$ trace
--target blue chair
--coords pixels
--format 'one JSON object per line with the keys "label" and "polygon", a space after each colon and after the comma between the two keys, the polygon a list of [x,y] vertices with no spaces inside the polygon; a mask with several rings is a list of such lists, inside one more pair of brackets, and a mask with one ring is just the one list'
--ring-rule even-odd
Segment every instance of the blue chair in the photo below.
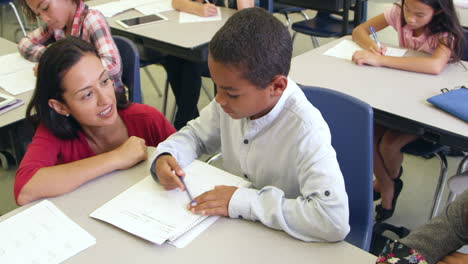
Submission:
{"label": "blue chair", "polygon": [[122,63],[122,82],[126,85],[128,89],[129,101],[136,103],[142,103],[141,89],[140,74],[140,62],[138,50],[135,44],[128,39],[124,37],[120,36],[113,36],[114,41],[119,51],[121,57]]}
{"label": "blue chair", "polygon": [[[352,30],[362,22],[366,20],[367,14],[367,0],[307,0],[278,0],[279,3],[310,9],[319,11],[314,18],[294,23],[293,23],[292,28],[294,31],[293,42],[298,32],[312,37],[314,47],[318,47],[319,43],[316,37],[330,38],[331,37],[340,37],[351,34]],[[350,14],[352,10],[354,13],[354,17],[351,21]]]}
{"label": "blue chair", "polygon": [[372,148],[373,130],[373,110],[369,105],[355,98],[337,91],[329,89],[314,87],[302,86],[303,91],[308,99],[320,112],[329,126],[332,138],[332,145],[336,151],[339,164],[344,177],[345,185],[349,200],[350,220],[351,231],[345,239],[348,242],[366,251],[370,248],[373,220],[373,202],[372,198],[373,178],[373,152]]}
{"label": "blue chair", "polygon": [[463,54],[461,60],[468,61],[468,28],[463,28],[464,36],[464,47]]}

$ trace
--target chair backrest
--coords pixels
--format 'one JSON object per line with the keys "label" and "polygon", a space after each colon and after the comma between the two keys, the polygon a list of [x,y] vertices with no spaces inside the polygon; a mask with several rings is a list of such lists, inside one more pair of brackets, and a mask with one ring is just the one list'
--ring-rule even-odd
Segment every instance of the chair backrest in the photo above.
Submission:
{"label": "chair backrest", "polygon": [[138,50],[136,46],[133,42],[126,38],[121,36],[113,36],[114,41],[119,51],[121,57],[122,65],[122,82],[126,85],[128,89],[129,99],[130,102],[138,103],[142,103],[141,89],[140,74],[140,62]]}
{"label": "chair backrest", "polygon": [[463,28],[464,36],[464,47],[462,56],[461,60],[468,61],[468,28]]}
{"label": "chair backrest", "polygon": [[370,246],[373,220],[372,221],[373,207],[372,192],[373,170],[373,154],[372,150],[373,134],[373,110],[368,104],[350,96],[334,90],[316,87],[302,86],[303,91],[308,99],[322,114],[330,129],[333,146],[337,154],[337,158],[344,177],[345,185],[349,200],[350,218],[350,224],[351,230],[345,240],[350,243],[364,250],[368,251]]}

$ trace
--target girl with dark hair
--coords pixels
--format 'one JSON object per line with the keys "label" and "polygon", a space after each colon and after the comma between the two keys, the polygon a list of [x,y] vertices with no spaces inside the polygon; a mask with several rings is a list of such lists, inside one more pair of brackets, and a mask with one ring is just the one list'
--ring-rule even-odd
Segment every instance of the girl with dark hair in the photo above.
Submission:
{"label": "girl with dark hair", "polygon": [[[452,0],[401,0],[383,13],[369,20],[355,28],[352,34],[353,40],[366,50],[354,52],[353,61],[359,65],[366,64],[374,66],[381,66],[422,73],[437,74],[441,72],[447,63],[459,61],[463,53],[464,41],[463,30],[458,20]],[[376,220],[381,221],[385,220],[393,215],[397,199],[403,187],[403,183],[400,178],[403,172],[402,164],[403,160],[402,148],[409,143],[417,139],[417,136],[390,129],[376,124],[374,128],[374,173],[376,177],[374,184],[374,199],[382,198],[381,204],[376,207]],[[369,37],[371,25],[377,32],[391,25],[398,33],[399,41],[399,46],[428,53],[431,56],[423,57],[399,57],[385,56],[386,48],[384,44],[377,43]]]}
{"label": "girl with dark hair", "polygon": [[[104,17],[99,11],[90,9],[85,4],[83,0],[19,0],[27,16],[31,19],[35,19],[37,15],[45,24],[23,37],[18,44],[19,50],[23,57],[34,62],[38,62],[48,45],[58,40],[69,36],[73,36],[81,38],[93,44],[96,49],[103,64],[114,84],[115,88],[118,92],[124,92],[124,87],[121,78],[122,71],[121,66],[121,59],[117,48],[111,36],[110,30]],[[34,70],[37,71],[37,64]]]}
{"label": "girl with dark hair", "polygon": [[72,191],[84,183],[109,172],[120,169],[126,169],[147,158],[146,146],[155,146],[176,131],[159,111],[149,106],[138,104],[126,104],[118,101],[112,82],[103,66],[95,49],[90,43],[75,37],[68,37],[53,44],[46,50],[40,60],[36,87],[31,101],[27,108],[27,119],[33,121],[37,126],[35,134],[19,167],[15,177],[14,193],[17,204],[22,205],[41,198],[60,195]]}

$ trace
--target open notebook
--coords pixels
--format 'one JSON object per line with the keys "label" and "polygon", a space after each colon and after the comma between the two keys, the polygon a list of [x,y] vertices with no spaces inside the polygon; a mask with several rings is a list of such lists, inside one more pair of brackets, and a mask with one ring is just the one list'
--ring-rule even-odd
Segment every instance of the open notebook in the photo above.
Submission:
{"label": "open notebook", "polygon": [[[358,44],[350,40],[344,39],[336,45],[329,49],[325,52],[322,54],[348,60],[352,60],[352,57],[355,51],[363,50]],[[407,50],[406,49],[398,48],[387,47],[387,50],[385,54],[386,56],[403,57]]]}
{"label": "open notebook", "polygon": [[[185,246],[212,223],[215,221],[214,217],[196,215],[186,209],[189,202],[187,194],[177,189],[166,191],[163,187],[153,180],[151,176],[147,176],[142,180],[117,196],[90,214],[90,216],[109,223],[135,235],[160,245],[167,241],[179,247]],[[184,169],[186,173],[185,182],[194,197],[214,188],[214,186],[220,185],[241,186],[248,187],[250,183],[241,178],[197,160]]]}

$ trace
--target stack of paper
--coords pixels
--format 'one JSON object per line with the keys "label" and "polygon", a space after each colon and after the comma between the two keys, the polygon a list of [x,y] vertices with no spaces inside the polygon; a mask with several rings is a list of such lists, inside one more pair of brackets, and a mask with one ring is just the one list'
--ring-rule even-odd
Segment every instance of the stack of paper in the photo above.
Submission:
{"label": "stack of paper", "polygon": [[[180,248],[185,246],[208,227],[212,223],[219,217],[210,217],[194,214],[186,209],[189,202],[187,194],[178,189],[167,191],[160,185],[153,180],[150,175],[93,212],[90,216],[107,222],[135,235],[160,245],[166,241]],[[207,191],[212,190],[216,185],[249,186],[250,183],[241,178],[199,161],[195,161],[185,169],[186,174],[185,181],[187,187],[195,197]]]}
{"label": "stack of paper", "polygon": [[95,244],[97,240],[71,220],[49,201],[45,200],[15,215],[0,223],[0,263],[21,263],[50,264],[59,263],[77,254],[83,250]]}
{"label": "stack of paper", "polygon": [[150,3],[142,5],[139,6],[135,8],[136,10],[145,15],[156,14],[162,12],[171,11],[175,9],[172,6],[172,0],[155,0]]}
{"label": "stack of paper", "polygon": [[[344,39],[346,40],[343,40],[333,47],[329,49],[324,53],[322,54],[348,60],[352,60],[352,58],[353,54],[357,51],[363,50],[358,44],[352,41],[348,40]],[[403,57],[407,50],[405,49],[387,47],[387,50],[385,54],[386,56]]]}
{"label": "stack of paper", "polygon": [[8,92],[14,95],[17,95],[24,92],[29,91],[34,89],[36,82],[36,78],[34,75],[33,69],[35,64],[26,60],[18,53],[12,53],[4,56],[0,56],[0,65],[8,65],[8,67],[0,67],[0,87],[4,89]]}
{"label": "stack of paper", "polygon": [[111,17],[124,11],[136,8],[140,6],[149,4],[153,2],[153,0],[124,0],[120,1],[115,1],[99,5],[93,6],[90,8],[98,10],[106,17]]}

